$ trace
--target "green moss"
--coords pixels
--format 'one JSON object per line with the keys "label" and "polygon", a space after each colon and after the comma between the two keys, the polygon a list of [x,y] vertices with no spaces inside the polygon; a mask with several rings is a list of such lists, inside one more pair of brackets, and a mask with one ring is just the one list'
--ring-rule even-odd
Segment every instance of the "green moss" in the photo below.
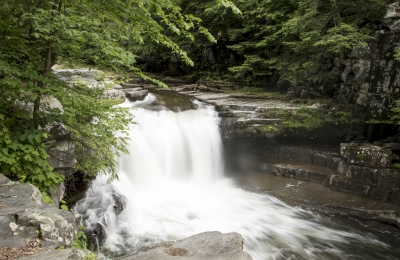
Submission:
{"label": "green moss", "polygon": [[380,152],[387,154],[389,156],[393,156],[393,152],[388,148],[384,148],[386,149],[381,149]]}
{"label": "green moss", "polygon": [[360,154],[362,153],[358,154],[357,153],[356,158],[359,160],[364,160],[367,155],[365,154]]}
{"label": "green moss", "polygon": [[96,75],[96,80],[101,82],[105,80],[106,77],[106,73],[102,72],[99,72],[97,76]]}
{"label": "green moss", "polygon": [[262,98],[279,99],[285,99],[287,98],[285,94],[282,94],[278,92],[268,91],[262,88],[252,87],[246,87],[242,88],[233,90],[225,90],[224,93],[230,94],[245,95],[249,95],[258,97]]}
{"label": "green moss", "polygon": [[345,111],[327,111],[322,109],[303,106],[297,109],[290,109],[274,108],[263,113],[266,118],[277,118],[284,119],[282,125],[286,126],[290,128],[300,128],[313,129],[321,127],[325,124],[329,123],[332,124],[354,123],[359,121],[358,119],[354,119],[351,112]]}
{"label": "green moss", "polygon": [[279,129],[274,126],[263,126],[265,127],[261,128],[261,131],[271,133],[278,133],[279,131]]}
{"label": "green moss", "polygon": [[393,167],[394,168],[397,170],[400,170],[400,163],[395,163],[392,165]]}

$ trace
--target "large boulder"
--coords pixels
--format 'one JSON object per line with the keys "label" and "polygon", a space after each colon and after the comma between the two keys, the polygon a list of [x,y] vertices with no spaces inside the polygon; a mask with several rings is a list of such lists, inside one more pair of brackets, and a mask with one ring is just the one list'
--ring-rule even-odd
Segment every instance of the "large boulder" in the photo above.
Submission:
{"label": "large boulder", "polygon": [[106,98],[113,99],[120,99],[125,100],[125,92],[119,89],[108,89],[110,90],[106,90],[104,94]]}
{"label": "large boulder", "polygon": [[152,260],[157,259],[170,260],[179,259],[183,260],[187,259],[196,260],[207,260],[211,259],[216,260],[250,260],[253,258],[247,252],[243,251],[243,238],[237,233],[232,233],[222,234],[219,232],[205,232],[185,239],[174,242],[162,242],[144,250],[138,251],[115,259],[118,260]]}
{"label": "large boulder", "polygon": [[148,94],[148,90],[132,90],[128,92],[126,92],[126,97],[131,101],[140,101],[144,100],[144,99]]}
{"label": "large boulder", "polygon": [[74,238],[77,231],[78,225],[76,216],[71,212],[59,209],[51,205],[43,203],[40,191],[35,187],[29,184],[23,184],[11,181],[3,175],[0,174],[0,247],[22,247],[26,246],[26,241],[33,238],[38,237],[43,240],[43,245],[49,248],[67,247],[71,246]]}

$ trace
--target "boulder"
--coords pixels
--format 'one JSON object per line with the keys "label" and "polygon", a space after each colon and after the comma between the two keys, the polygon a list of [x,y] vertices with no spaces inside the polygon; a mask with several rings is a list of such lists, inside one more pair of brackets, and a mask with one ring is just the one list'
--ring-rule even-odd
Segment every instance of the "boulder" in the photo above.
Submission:
{"label": "boulder", "polygon": [[125,97],[125,92],[119,89],[109,89],[104,92],[105,97],[111,99],[123,99],[124,101]]}
{"label": "boulder", "polygon": [[28,184],[23,184],[11,181],[3,175],[0,174],[0,247],[22,247],[26,245],[26,241],[34,237],[40,237],[43,241],[43,245],[50,248],[67,247],[71,246],[74,237],[77,231],[78,224],[75,215],[71,212],[59,209],[49,204],[43,204],[40,191],[32,185]]}
{"label": "boulder", "polygon": [[144,89],[141,87],[136,87],[132,88],[126,88],[122,90],[125,92],[125,93],[138,91]]}
{"label": "boulder", "polygon": [[49,148],[47,151],[50,156],[48,159],[48,161],[53,168],[67,176],[75,172],[75,167],[77,162],[75,152],[75,145],[71,141],[67,140],[66,141],[62,141],[55,143],[55,145]]}
{"label": "boulder", "polygon": [[185,239],[173,242],[163,242],[146,249],[142,250],[120,257],[116,258],[116,260],[150,260],[159,259],[168,260],[179,259],[183,260],[187,259],[196,260],[207,260],[211,259],[216,260],[251,260],[252,258],[248,253],[243,251],[243,238],[237,233],[230,233],[222,234],[219,232],[205,232]]}
{"label": "boulder", "polygon": [[135,91],[130,91],[126,93],[126,97],[131,101],[140,101],[144,100],[144,99],[148,94],[148,90],[139,90]]}

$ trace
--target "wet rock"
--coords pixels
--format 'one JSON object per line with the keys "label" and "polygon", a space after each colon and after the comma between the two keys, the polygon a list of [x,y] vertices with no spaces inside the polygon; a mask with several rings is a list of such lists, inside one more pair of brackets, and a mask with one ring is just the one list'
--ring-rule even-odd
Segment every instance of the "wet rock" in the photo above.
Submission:
{"label": "wet rock", "polygon": [[337,179],[333,179],[331,185],[333,190],[341,192],[349,193],[359,195],[363,195],[363,196],[367,195],[367,194],[370,189],[370,188],[368,185],[356,184],[349,181]]}
{"label": "wet rock", "polygon": [[[391,196],[391,192],[387,190],[384,190],[376,188],[369,188],[367,191],[366,195],[370,198],[374,200],[377,200],[383,202],[389,202],[390,196]],[[395,204],[399,204],[398,201],[397,203],[393,203]]]}
{"label": "wet rock", "polygon": [[313,154],[313,163],[317,165],[326,166],[327,164],[327,158],[326,154],[317,152],[316,152],[314,153]]}
{"label": "wet rock", "polygon": [[143,90],[143,87],[136,87],[132,88],[128,88],[122,90],[125,92],[125,93],[138,91]]}
{"label": "wet rock", "polygon": [[89,229],[86,229],[85,234],[87,238],[87,248],[92,251],[97,251],[101,249],[98,247],[101,247],[103,242],[106,238],[106,231],[103,229],[105,228],[102,224],[98,223],[97,223]]}
{"label": "wet rock", "polygon": [[303,147],[289,146],[285,145],[273,146],[272,147],[268,145],[263,150],[263,154],[269,158],[284,159],[288,159],[299,162],[306,163],[311,163],[316,165],[325,166],[330,169],[337,170],[340,162],[344,159],[338,153],[331,151],[320,151],[316,149],[309,148]]}
{"label": "wet rock", "polygon": [[126,97],[131,101],[139,101],[144,100],[144,99],[148,94],[148,90],[139,90],[135,91],[130,91],[126,93]]}
{"label": "wet rock", "polygon": [[237,233],[232,233],[222,234],[219,232],[205,232],[185,239],[174,242],[166,242],[160,243],[149,248],[120,257],[116,258],[116,260],[149,260],[160,259],[167,260],[180,259],[207,260],[211,259],[220,260],[251,260],[252,258],[248,253],[243,251],[243,238]]}
{"label": "wet rock", "polygon": [[350,166],[349,166],[347,171],[346,173],[346,177],[352,180],[352,181],[364,184],[370,184],[374,185],[378,184],[378,170],[373,168],[357,166],[358,165],[352,165]]}
{"label": "wet rock", "polygon": [[324,184],[324,182],[328,179],[329,179],[330,176],[329,175],[325,173],[313,172],[310,177],[310,181],[315,183]]}
{"label": "wet rock", "polygon": [[50,204],[43,204],[40,191],[35,187],[29,184],[22,184],[17,182],[13,182],[0,174],[0,247],[20,247],[25,245],[25,240],[39,235],[42,240],[44,245],[51,248],[56,248],[62,246],[67,247],[71,246],[74,237],[77,231],[77,221],[75,215],[68,211],[59,209]]}
{"label": "wet rock", "polygon": [[112,196],[114,200],[114,207],[113,205],[114,212],[117,216],[118,215],[125,209],[126,205],[126,201],[127,201],[126,197],[120,194],[118,194],[114,192],[112,195]]}
{"label": "wet rock", "polygon": [[310,180],[311,173],[307,170],[305,170],[299,169],[296,175],[296,179],[307,181],[311,181]]}

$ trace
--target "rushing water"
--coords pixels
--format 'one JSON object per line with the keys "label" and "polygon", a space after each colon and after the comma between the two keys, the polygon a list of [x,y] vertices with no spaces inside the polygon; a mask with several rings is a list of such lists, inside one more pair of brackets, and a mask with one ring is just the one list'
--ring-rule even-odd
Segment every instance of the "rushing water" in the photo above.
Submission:
{"label": "rushing water", "polygon": [[[74,208],[84,216],[86,228],[91,229],[99,222],[106,231],[106,241],[102,245],[116,254],[123,254],[160,241],[182,239],[204,231],[239,232],[245,239],[245,250],[258,260],[275,259],[398,259],[400,251],[383,242],[376,236],[317,214],[289,206],[271,196],[249,192],[235,186],[233,182],[224,177],[221,139],[218,128],[218,117],[211,107],[207,108],[198,103],[199,109],[176,113],[171,111],[151,111],[144,108],[155,100],[155,96],[151,95],[144,101],[125,105],[138,107],[133,111],[137,124],[131,126],[129,153],[118,158],[120,180],[107,185],[107,176],[97,178],[92,184],[85,197]],[[116,193],[126,198],[126,208],[117,216],[114,211]]]}

